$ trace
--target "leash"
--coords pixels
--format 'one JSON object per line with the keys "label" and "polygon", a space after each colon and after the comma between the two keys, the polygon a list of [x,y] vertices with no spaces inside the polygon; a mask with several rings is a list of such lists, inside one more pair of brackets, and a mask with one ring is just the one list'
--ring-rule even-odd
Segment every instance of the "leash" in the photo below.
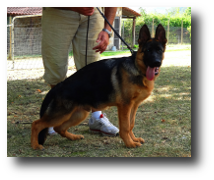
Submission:
{"label": "leash", "polygon": [[[120,39],[127,47],[130,51],[132,55],[134,52],[134,51],[125,41],[117,32],[112,26],[109,22],[105,16],[100,10],[98,7],[96,7],[99,12],[104,19],[108,24],[114,32]],[[90,20],[90,16],[88,16],[87,33],[86,31],[86,48],[85,61],[85,65],[87,65],[87,54],[88,40],[89,26]]]}
{"label": "leash", "polygon": [[89,26],[90,20],[90,16],[88,16],[88,22],[87,26],[86,39],[86,47],[85,60],[85,65],[87,65],[87,52],[88,42],[88,38]]}
{"label": "leash", "polygon": [[127,47],[130,51],[132,55],[134,52],[134,51],[123,39],[112,26],[109,22],[105,16],[100,10],[98,7],[96,7],[99,12],[108,24],[114,32],[121,40]]}

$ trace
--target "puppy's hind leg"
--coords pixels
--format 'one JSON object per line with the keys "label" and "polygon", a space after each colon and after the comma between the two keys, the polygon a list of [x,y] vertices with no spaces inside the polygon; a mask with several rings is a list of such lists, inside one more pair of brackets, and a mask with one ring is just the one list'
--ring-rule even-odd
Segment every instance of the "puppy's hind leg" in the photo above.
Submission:
{"label": "puppy's hind leg", "polygon": [[85,137],[82,135],[77,135],[70,133],[67,131],[71,126],[75,126],[79,124],[84,120],[86,119],[89,114],[89,112],[84,110],[85,109],[79,108],[77,108],[73,113],[68,121],[65,122],[59,126],[55,126],[54,129],[54,130],[62,136],[67,138],[71,140],[77,140],[82,139]]}
{"label": "puppy's hind leg", "polygon": [[31,133],[31,145],[33,149],[44,149],[44,147],[40,144],[39,143],[39,138],[42,138],[39,136],[40,132],[49,127],[52,127],[59,126],[70,119],[71,116],[75,110],[75,108],[73,111],[67,114],[55,116],[44,115],[42,118],[38,120],[33,122],[32,124]]}
{"label": "puppy's hind leg", "polygon": [[31,132],[31,145],[33,149],[39,149],[41,150],[45,148],[40,144],[39,143],[39,133],[44,129],[48,127],[48,125],[45,120],[45,117],[40,118],[42,119],[37,120],[32,123]]}

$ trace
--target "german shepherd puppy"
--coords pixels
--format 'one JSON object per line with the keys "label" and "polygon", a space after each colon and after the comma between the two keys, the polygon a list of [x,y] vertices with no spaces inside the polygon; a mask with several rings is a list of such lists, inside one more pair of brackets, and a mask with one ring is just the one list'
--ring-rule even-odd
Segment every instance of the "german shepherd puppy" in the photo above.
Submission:
{"label": "german shepherd puppy", "polygon": [[45,98],[42,104],[40,114],[40,119],[35,121],[32,124],[31,143],[32,149],[43,149],[43,145],[48,131],[48,127],[54,127],[54,130],[62,136],[72,140],[77,140],[85,138],[81,135],[76,135],[68,132],[69,127],[78,125],[84,120],[85,120],[91,110],[103,110],[110,106],[116,106],[118,110],[120,136],[127,147],[132,148],[140,146],[145,141],[141,137],[137,138],[132,131],[135,121],[135,115],[139,105],[150,95],[153,89],[155,78],[159,75],[162,62],[164,55],[166,43],[165,30],[161,24],[156,29],[155,39],[151,37],[148,27],[145,25],[141,28],[138,41],[140,48],[129,57],[107,59],[92,63],[81,69],[51,89]]}

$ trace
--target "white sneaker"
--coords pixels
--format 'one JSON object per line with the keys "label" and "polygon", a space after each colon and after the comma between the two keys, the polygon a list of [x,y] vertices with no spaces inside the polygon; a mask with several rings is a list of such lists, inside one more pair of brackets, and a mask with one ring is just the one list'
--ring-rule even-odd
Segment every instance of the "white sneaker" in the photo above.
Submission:
{"label": "white sneaker", "polygon": [[48,130],[48,134],[51,135],[56,135],[58,133],[54,131],[53,127],[49,127]]}
{"label": "white sneaker", "polygon": [[112,124],[110,122],[106,116],[105,114],[101,114],[99,119],[96,119],[92,116],[89,120],[89,125],[90,131],[96,133],[100,133],[107,136],[118,136],[119,134],[119,129]]}

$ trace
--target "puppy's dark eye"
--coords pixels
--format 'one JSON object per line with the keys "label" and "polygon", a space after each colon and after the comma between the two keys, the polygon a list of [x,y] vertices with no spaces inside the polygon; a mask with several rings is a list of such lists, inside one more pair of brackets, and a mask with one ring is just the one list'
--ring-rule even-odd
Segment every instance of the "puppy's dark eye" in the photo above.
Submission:
{"label": "puppy's dark eye", "polygon": [[143,52],[146,53],[150,52],[150,50],[148,49],[144,49]]}

